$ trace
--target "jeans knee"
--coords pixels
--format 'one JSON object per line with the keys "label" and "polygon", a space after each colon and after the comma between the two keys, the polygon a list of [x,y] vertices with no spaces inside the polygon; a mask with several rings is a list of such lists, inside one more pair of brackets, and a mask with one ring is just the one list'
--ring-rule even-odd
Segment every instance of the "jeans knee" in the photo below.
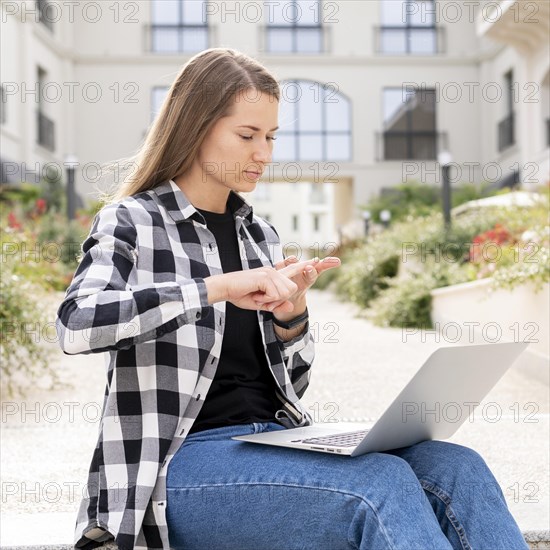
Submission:
{"label": "jeans knee", "polygon": [[468,476],[483,474],[490,471],[487,464],[481,455],[472,448],[450,442],[434,440],[425,443],[429,445],[429,452],[439,463],[452,465],[456,472],[460,474],[464,474]]}
{"label": "jeans knee", "polygon": [[[391,495],[401,499],[411,494],[416,494],[421,488],[417,477],[407,461],[399,457],[393,455],[381,453],[374,453],[370,456],[374,459],[371,466],[367,472],[366,480],[368,485],[375,484],[379,491],[385,492],[387,497]],[[370,473],[371,471],[375,473],[371,477]]]}
{"label": "jeans knee", "polygon": [[481,498],[495,503],[505,499],[500,486],[482,456],[472,448],[450,442],[438,441],[430,441],[428,451],[437,462],[448,472],[447,485],[454,488],[454,498],[459,497]]}

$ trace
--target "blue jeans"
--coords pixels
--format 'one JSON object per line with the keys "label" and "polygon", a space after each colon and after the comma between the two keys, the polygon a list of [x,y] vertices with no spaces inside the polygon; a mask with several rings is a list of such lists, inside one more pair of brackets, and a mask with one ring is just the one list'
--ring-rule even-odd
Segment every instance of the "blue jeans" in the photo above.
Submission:
{"label": "blue jeans", "polygon": [[352,458],[311,451],[270,446],[232,440],[231,436],[286,429],[275,421],[220,427],[190,434],[170,462],[167,474],[167,518],[171,548],[178,550],[386,550],[447,550],[452,548],[466,550],[524,550],[528,548],[518,527],[510,513],[498,483],[480,455],[466,447],[442,441],[428,441],[389,452],[368,454]]}

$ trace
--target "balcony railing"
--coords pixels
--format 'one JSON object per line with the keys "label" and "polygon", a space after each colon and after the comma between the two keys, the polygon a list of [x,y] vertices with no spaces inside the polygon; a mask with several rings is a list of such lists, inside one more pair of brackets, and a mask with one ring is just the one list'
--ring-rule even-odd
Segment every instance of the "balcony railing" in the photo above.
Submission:
{"label": "balcony railing", "polygon": [[48,6],[51,2],[48,0],[36,0],[36,6],[39,16],[39,21],[46,26],[49,30],[53,32],[53,23],[52,19],[48,15]]}
{"label": "balcony railing", "polygon": [[144,51],[150,53],[166,54],[197,53],[202,50],[210,48],[214,42],[212,25],[196,24],[153,24],[144,26]]}
{"label": "balcony railing", "polygon": [[498,124],[498,151],[500,152],[509,147],[515,144],[515,126],[514,113],[510,113],[509,115]]}
{"label": "balcony railing", "polygon": [[377,134],[377,150],[376,161],[405,160],[436,160],[439,152],[448,149],[447,141],[447,134],[444,132],[428,131],[390,131]]}
{"label": "balcony railing", "polygon": [[376,54],[395,55],[430,55],[446,53],[446,37],[445,28],[440,26],[429,27],[427,26],[383,26],[374,28],[374,50]]}
{"label": "balcony railing", "polygon": [[327,54],[331,51],[329,26],[323,25],[301,25],[297,26],[281,25],[261,25],[259,28],[259,41],[258,48],[260,52],[268,54],[280,54],[282,55],[295,53],[307,55],[316,54]]}
{"label": "balcony railing", "polygon": [[37,143],[47,149],[51,151],[55,151],[55,123],[39,110],[37,112]]}

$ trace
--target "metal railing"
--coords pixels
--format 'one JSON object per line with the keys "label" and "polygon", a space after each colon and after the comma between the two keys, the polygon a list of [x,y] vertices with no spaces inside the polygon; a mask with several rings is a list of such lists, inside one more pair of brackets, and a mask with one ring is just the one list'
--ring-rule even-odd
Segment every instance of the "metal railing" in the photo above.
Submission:
{"label": "metal railing", "polygon": [[389,131],[387,132],[381,132],[376,134],[376,160],[381,161],[404,160],[436,160],[439,153],[444,150],[448,149],[448,140],[446,132],[428,131]]}
{"label": "metal railing", "polygon": [[55,151],[55,123],[43,113],[39,110],[37,110],[37,143],[47,149],[51,151]]}
{"label": "metal railing", "polygon": [[509,147],[515,144],[515,113],[510,113],[507,117],[498,123],[498,151],[500,152]]}
{"label": "metal railing", "polygon": [[447,52],[445,27],[437,26],[376,26],[373,33],[374,41],[374,51],[376,54],[393,55],[428,55],[443,54]]}

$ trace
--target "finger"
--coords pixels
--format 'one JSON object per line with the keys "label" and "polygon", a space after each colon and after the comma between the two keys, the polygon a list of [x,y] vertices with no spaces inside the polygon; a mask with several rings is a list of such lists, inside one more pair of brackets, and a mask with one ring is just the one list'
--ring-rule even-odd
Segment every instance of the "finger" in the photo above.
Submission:
{"label": "finger", "polygon": [[270,270],[264,274],[260,280],[263,293],[255,293],[254,299],[255,299],[257,303],[267,303],[276,301],[285,300],[293,294],[297,289],[297,285],[286,277],[281,275],[275,270]]}
{"label": "finger", "polygon": [[298,261],[297,257],[293,255],[292,255],[275,264],[274,266],[276,270],[278,270],[282,269],[288,265]]}
{"label": "finger", "polygon": [[294,263],[278,271],[278,273],[285,275],[287,277],[291,278],[295,276],[300,274],[306,266],[311,265],[315,265],[319,263],[318,258],[312,259]]}
{"label": "finger", "polygon": [[285,300],[295,293],[298,288],[297,284],[285,275],[279,274],[281,273],[276,271],[271,273],[274,283],[277,287],[280,294],[279,297]]}
{"label": "finger", "polygon": [[259,301],[264,302],[271,302],[280,299],[278,287],[274,283],[270,273],[267,273],[259,279],[259,291],[255,293],[259,296]]}
{"label": "finger", "polygon": [[341,260],[336,257],[328,257],[313,265],[315,269],[318,274],[320,274],[326,270],[338,267],[341,265]]}
{"label": "finger", "polygon": [[319,274],[315,268],[316,267],[309,266],[305,268],[304,273],[304,278],[305,278],[308,285],[311,285],[317,278]]}

